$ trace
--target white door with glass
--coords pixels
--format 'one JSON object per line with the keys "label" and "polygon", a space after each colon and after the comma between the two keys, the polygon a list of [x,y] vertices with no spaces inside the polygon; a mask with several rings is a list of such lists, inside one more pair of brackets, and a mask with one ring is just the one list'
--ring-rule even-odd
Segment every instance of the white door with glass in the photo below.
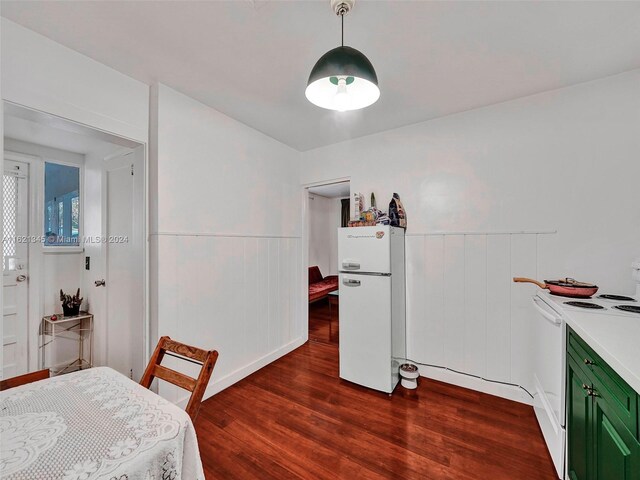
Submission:
{"label": "white door with glass", "polygon": [[4,301],[3,316],[3,344],[2,377],[6,378],[26,373],[28,369],[28,200],[28,186],[29,164],[5,158],[2,189],[3,209],[3,297]]}

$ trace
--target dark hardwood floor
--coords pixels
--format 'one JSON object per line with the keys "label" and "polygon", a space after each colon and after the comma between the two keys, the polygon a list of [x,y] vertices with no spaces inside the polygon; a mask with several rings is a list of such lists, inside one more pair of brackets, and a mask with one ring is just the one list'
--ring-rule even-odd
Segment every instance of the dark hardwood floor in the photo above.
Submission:
{"label": "dark hardwood floor", "polygon": [[392,397],[342,381],[338,376],[337,321],[328,329],[328,305],[313,306],[308,343],[205,402],[196,423],[200,449],[207,479],[413,479],[552,480],[556,477],[531,408],[524,405],[435,381],[421,379],[416,395],[410,397],[398,388]]}
{"label": "dark hardwood floor", "polygon": [[339,326],[338,305],[334,305],[330,306],[328,300],[324,299],[313,303],[309,305],[309,340],[313,342],[319,342],[337,345],[339,344]]}

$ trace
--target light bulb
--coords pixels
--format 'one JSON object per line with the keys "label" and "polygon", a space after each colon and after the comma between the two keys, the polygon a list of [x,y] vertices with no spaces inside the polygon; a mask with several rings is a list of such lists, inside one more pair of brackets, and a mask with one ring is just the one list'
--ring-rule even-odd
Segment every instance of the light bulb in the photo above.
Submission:
{"label": "light bulb", "polygon": [[343,77],[338,79],[337,90],[335,96],[335,106],[338,111],[343,112],[348,109],[349,99],[347,88],[346,78]]}

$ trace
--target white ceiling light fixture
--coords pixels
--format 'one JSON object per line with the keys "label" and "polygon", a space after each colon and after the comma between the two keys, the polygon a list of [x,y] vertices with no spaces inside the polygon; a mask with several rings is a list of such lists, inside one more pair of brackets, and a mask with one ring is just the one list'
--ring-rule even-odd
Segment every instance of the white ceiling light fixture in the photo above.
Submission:
{"label": "white ceiling light fixture", "polygon": [[366,56],[356,49],[344,45],[344,15],[348,14],[353,7],[355,0],[331,0],[331,7],[337,15],[341,17],[342,27],[342,41],[340,46],[327,52],[317,61],[310,74],[305,94],[308,100],[315,105],[329,110],[344,111],[362,109],[376,102],[380,95],[377,76],[373,66]]}

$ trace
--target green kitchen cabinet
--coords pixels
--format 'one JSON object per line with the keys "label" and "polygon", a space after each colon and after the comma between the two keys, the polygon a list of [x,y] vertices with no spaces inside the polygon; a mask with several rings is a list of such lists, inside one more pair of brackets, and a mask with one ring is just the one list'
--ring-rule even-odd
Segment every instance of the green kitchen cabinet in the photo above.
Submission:
{"label": "green kitchen cabinet", "polygon": [[596,396],[594,400],[594,409],[593,414],[595,425],[594,439],[595,455],[594,478],[600,480],[632,480],[640,478],[640,445],[637,440],[622,423],[614,412],[608,412],[610,409],[608,403],[601,398]]}
{"label": "green kitchen cabinet", "polygon": [[570,480],[640,480],[640,450],[638,416],[638,407],[640,396],[635,392],[579,337],[572,330],[568,328],[567,343],[567,393],[566,397],[568,462],[568,476]]}
{"label": "green kitchen cabinet", "polygon": [[589,381],[572,357],[568,356],[567,391],[568,450],[569,470],[569,479],[574,480],[589,480],[589,471],[592,460],[593,443],[592,438],[593,412],[593,403],[592,398],[584,387]]}

